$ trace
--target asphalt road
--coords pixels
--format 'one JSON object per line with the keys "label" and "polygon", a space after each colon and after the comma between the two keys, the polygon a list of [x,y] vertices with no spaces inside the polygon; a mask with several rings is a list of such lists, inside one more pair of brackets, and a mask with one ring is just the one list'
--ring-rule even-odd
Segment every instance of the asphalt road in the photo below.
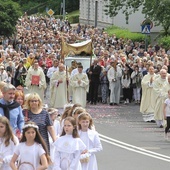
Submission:
{"label": "asphalt road", "polygon": [[[96,153],[98,164],[98,170],[165,170],[170,168],[170,134],[169,136],[169,140],[164,140],[164,129],[158,128],[155,123],[147,123],[142,120],[142,115],[139,111],[139,106],[132,103],[128,105],[121,104],[118,106],[111,106],[107,104],[103,104],[97,103],[97,105],[92,105],[88,104],[86,108],[88,112],[92,115],[96,129],[100,135],[101,140],[103,147],[103,151]],[[49,90],[47,93],[46,103],[50,102],[49,101]],[[62,112],[62,110],[59,111]]]}
{"label": "asphalt road", "polygon": [[118,106],[113,106],[98,104],[96,105],[87,105],[87,109],[92,116],[93,117],[96,129],[100,135],[103,147],[103,151],[96,153],[97,158],[98,162],[98,166],[99,170],[153,170],[162,170],[166,169],[170,167],[170,140],[164,140],[164,130],[157,127],[155,123],[149,123],[143,122],[141,113],[139,113],[139,106],[134,104],[125,105],[121,104]]}

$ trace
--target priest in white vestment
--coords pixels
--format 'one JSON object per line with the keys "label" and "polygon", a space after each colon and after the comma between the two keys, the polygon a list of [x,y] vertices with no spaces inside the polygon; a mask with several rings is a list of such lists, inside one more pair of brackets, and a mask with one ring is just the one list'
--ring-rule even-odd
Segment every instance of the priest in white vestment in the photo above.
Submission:
{"label": "priest in white vestment", "polygon": [[[46,87],[46,82],[45,75],[41,67],[40,68],[38,62],[35,62],[32,67],[29,68],[28,73],[25,80],[25,84],[28,89],[28,93],[32,93],[36,92],[40,97],[43,103],[44,101],[44,94]],[[34,84],[33,80],[35,78],[37,79]]]}
{"label": "priest in white vestment", "polygon": [[88,77],[86,73],[83,73],[83,67],[84,66],[80,65],[78,67],[78,73],[77,73],[71,77],[70,84],[72,86],[73,94],[73,104],[74,104],[78,103],[82,105],[82,107],[86,107],[87,91],[88,93],[89,87],[89,81]]}
{"label": "priest in white vestment", "polygon": [[68,98],[69,98],[68,93],[68,89],[69,73],[68,75],[66,71],[65,72],[65,67],[61,62],[59,65],[59,70],[53,73],[50,81],[50,106],[56,108],[63,108],[65,104],[69,103],[68,102]]}
{"label": "priest in white vestment", "polygon": [[154,96],[155,102],[154,113],[154,117],[158,126],[161,128],[163,128],[164,124],[163,122],[164,118],[163,111],[163,101],[164,103],[163,98],[164,88],[163,88],[167,82],[167,71],[165,69],[161,69],[160,73],[160,77],[155,80],[154,83],[153,90],[154,88]]}
{"label": "priest in white vestment", "polygon": [[140,112],[142,113],[143,119],[146,122],[155,122],[154,117],[154,109],[155,105],[154,94],[153,85],[156,75],[154,72],[154,67],[150,66],[149,69],[149,70],[148,74],[144,76],[141,83],[142,87],[142,97],[140,107]]}

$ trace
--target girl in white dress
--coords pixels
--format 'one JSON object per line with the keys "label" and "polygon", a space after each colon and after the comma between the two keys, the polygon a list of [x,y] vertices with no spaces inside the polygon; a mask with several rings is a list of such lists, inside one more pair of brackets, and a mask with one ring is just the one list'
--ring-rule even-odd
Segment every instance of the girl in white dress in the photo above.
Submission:
{"label": "girl in white dress", "polygon": [[[61,129],[59,120],[57,120],[58,113],[58,109],[53,108],[49,108],[47,111],[50,116],[51,120],[52,120],[55,132],[55,134],[58,138],[59,137],[61,133],[59,132],[61,132],[60,127]],[[50,155],[52,162],[56,161],[54,159],[54,148],[53,141],[49,133],[48,132],[50,147]],[[53,165],[52,165],[48,167],[48,170],[52,170]]]}
{"label": "girl in white dress", "polygon": [[61,135],[54,144],[55,148],[54,158],[55,160],[53,170],[82,170],[80,160],[80,156],[81,154],[86,148],[84,144],[79,137],[78,134],[76,123],[76,120],[72,117],[66,117],[64,121],[64,126],[63,131]]}
{"label": "girl in white dress", "polygon": [[12,170],[17,170],[16,164],[17,158],[19,158],[19,162],[18,167],[19,170],[43,170],[47,169],[48,165],[48,164],[50,161],[49,155],[46,153],[48,153],[47,148],[43,139],[40,134],[38,130],[38,126],[33,122],[28,122],[24,125],[23,130],[23,132],[21,140],[21,142],[16,148],[10,164]]}
{"label": "girl in white dress", "polygon": [[93,122],[91,116],[86,112],[82,112],[78,117],[78,121],[79,135],[81,140],[85,143],[87,150],[84,151],[81,156],[81,160],[82,170],[98,170],[97,162],[96,158],[95,153],[100,151],[102,150],[102,146],[100,141],[98,133],[94,130],[92,130],[93,124]]}
{"label": "girl in white dress", "polygon": [[9,122],[7,118],[3,116],[1,116],[0,119],[0,170],[11,170],[9,163],[10,163],[12,156],[13,156],[14,150],[16,146],[19,142],[17,137],[13,135],[12,130],[10,126]]}

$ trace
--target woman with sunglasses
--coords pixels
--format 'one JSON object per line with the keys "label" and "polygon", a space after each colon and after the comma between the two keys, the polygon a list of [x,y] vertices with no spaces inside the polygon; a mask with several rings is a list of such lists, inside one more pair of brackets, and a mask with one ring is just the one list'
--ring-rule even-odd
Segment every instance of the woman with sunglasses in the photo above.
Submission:
{"label": "woman with sunglasses", "polygon": [[43,109],[43,106],[42,101],[40,97],[37,93],[30,93],[26,101],[25,102],[23,113],[26,121],[30,121],[34,122],[38,125],[40,134],[41,134],[47,145],[48,149],[48,151],[50,151],[49,140],[48,135],[48,131],[53,141],[53,143],[56,139],[56,137],[54,129],[53,124],[49,115],[47,111]]}

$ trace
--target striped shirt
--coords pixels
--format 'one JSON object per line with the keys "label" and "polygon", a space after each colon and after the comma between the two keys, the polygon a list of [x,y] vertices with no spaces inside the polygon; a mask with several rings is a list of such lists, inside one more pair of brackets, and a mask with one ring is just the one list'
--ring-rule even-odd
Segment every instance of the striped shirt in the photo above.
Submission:
{"label": "striped shirt", "polygon": [[[53,126],[53,124],[49,115],[47,111],[43,110],[38,114],[36,114],[32,113],[29,109],[28,114],[29,121],[35,122],[38,126],[39,127],[39,131],[42,137],[47,145],[48,149],[48,151],[50,151],[50,147],[49,143],[48,132],[47,127],[49,126]],[[25,115],[24,112],[23,114]]]}

